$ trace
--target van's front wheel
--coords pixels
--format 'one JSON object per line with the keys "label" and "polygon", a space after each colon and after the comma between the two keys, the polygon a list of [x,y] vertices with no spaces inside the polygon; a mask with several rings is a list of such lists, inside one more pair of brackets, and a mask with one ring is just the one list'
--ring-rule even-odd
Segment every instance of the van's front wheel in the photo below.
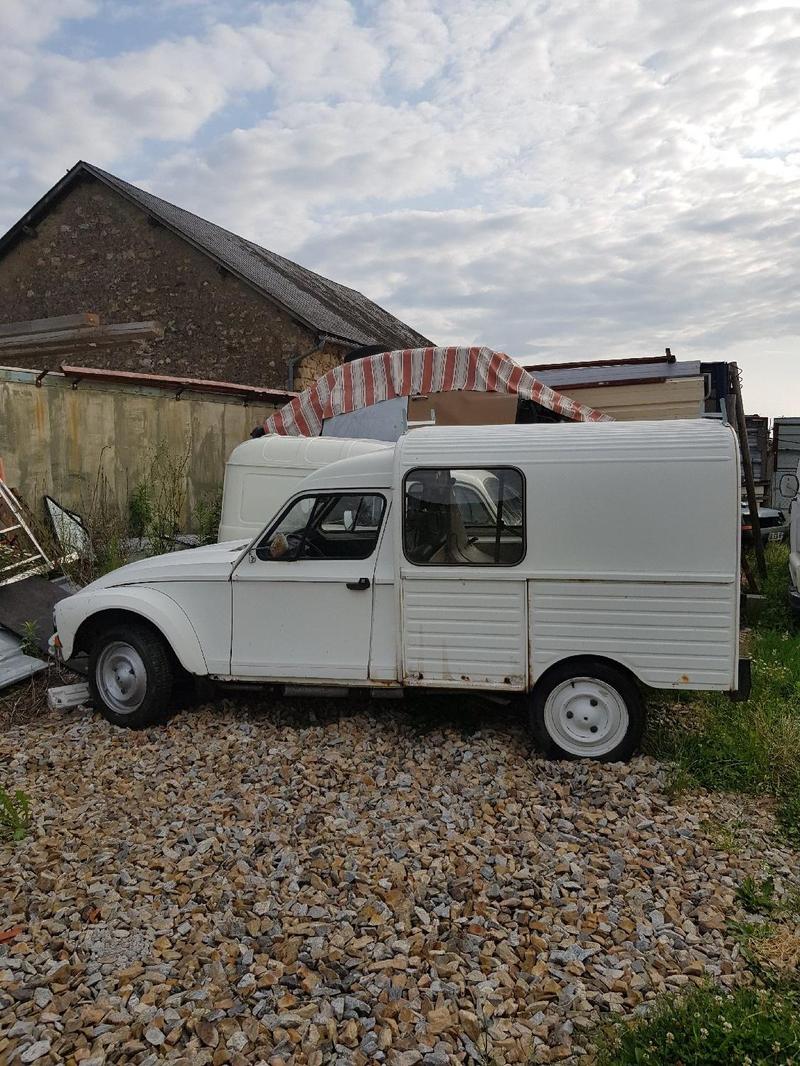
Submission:
{"label": "van's front wheel", "polygon": [[587,659],[575,660],[555,666],[537,683],[532,696],[530,718],[532,731],[538,746],[546,756],[553,758],[587,758],[610,762],[627,760],[638,747],[644,727],[645,715],[642,698],[634,681],[623,671],[608,663]]}
{"label": "van's front wheel", "polygon": [[146,626],[134,623],[124,627],[112,627],[98,635],[93,644],[90,655],[88,679],[93,702],[107,720],[116,725],[131,728],[144,728],[162,721],[170,710],[174,676],[169,654],[162,638]]}

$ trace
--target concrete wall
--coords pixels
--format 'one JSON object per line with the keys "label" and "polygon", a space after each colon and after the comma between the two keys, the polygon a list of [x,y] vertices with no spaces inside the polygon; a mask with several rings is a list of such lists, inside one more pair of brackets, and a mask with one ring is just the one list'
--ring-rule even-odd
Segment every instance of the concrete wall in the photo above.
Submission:
{"label": "concrete wall", "polygon": [[76,389],[60,374],[47,375],[40,388],[34,384],[36,372],[0,369],[0,458],[8,485],[18,489],[32,509],[39,513],[45,492],[75,511],[84,510],[100,469],[105,473],[121,507],[126,507],[129,493],[140,479],[149,455],[162,440],[175,460],[188,451],[188,490],[184,518],[187,529],[191,512],[199,497],[222,487],[225,460],[233,448],[277,408],[271,404],[245,404],[239,399],[217,398],[208,394],[184,393],[178,401],[171,392],[148,387],[81,382]]}
{"label": "concrete wall", "polygon": [[166,327],[163,341],[109,350],[93,349],[68,362],[104,368],[228,381],[264,387],[287,388],[288,364],[314,349],[317,335],[232,275],[221,272],[211,260],[165,228],[150,224],[145,213],[100,183],[84,180],[71,190],[38,225],[35,234],[13,247],[0,261],[0,323],[96,311],[106,323],[156,319]]}

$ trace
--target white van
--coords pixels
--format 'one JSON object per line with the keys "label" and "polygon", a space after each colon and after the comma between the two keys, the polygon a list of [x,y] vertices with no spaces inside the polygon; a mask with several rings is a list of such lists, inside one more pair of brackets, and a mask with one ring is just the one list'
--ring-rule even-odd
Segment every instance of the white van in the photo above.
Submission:
{"label": "white van", "polygon": [[[639,742],[644,722],[642,688],[717,690],[745,699],[749,692],[749,662],[738,657],[740,519],[738,450],[733,430],[710,420],[417,428],[391,446],[335,462],[306,476],[280,511],[249,539],[138,561],[104,577],[56,606],[56,644],[67,658],[78,650],[89,652],[89,680],[96,706],[115,725],[148,726],[170,712],[175,679],[183,672],[229,682],[258,682],[287,687],[468,690],[517,695],[526,702],[534,735],[547,754],[613,760],[629,757]],[[457,489],[478,482],[492,506],[473,510]]]}
{"label": "white van", "polygon": [[380,441],[346,438],[320,437],[297,437],[270,435],[245,441],[232,451],[225,468],[221,517],[218,542],[255,536],[295,490],[301,480],[315,470],[339,460],[384,449],[392,446]]}

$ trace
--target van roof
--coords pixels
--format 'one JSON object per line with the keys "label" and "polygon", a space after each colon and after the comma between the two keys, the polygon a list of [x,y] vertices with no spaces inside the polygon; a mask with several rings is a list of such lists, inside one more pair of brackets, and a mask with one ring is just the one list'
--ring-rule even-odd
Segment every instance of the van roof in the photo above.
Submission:
{"label": "van roof", "polygon": [[450,466],[500,465],[541,462],[554,463],[644,459],[701,461],[712,459],[729,460],[734,445],[732,428],[714,419],[699,418],[684,420],[591,422],[483,426],[419,427],[403,436],[398,442],[400,468],[406,469],[416,466]]}
{"label": "van roof", "polygon": [[248,440],[238,445],[232,452],[228,460],[228,465],[241,466],[269,466],[275,468],[285,467],[310,471],[347,457],[393,448],[391,444],[375,440],[331,437],[308,437],[267,435],[262,437]]}
{"label": "van roof", "polygon": [[342,489],[371,488],[391,488],[394,468],[395,445],[369,453],[354,455],[326,465],[308,474],[297,488],[304,491],[308,488]]}

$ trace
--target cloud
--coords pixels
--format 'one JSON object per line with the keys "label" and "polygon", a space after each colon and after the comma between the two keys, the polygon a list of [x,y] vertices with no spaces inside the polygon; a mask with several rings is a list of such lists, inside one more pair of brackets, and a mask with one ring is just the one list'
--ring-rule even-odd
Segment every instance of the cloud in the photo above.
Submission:
{"label": "cloud", "polygon": [[[20,0],[12,0],[0,12],[5,91],[0,98],[0,132],[10,149],[0,191],[8,222],[32,201],[32,182],[43,189],[80,155],[121,171],[123,176],[367,293],[437,340],[481,340],[522,356],[545,358],[649,354],[669,344],[675,351],[719,357],[749,344],[781,361],[800,334],[800,312],[795,294],[800,196],[800,117],[794,88],[800,81],[800,10],[768,0],[678,0],[669,6],[634,0],[571,0],[533,5],[527,0],[319,0],[258,4],[156,0],[121,11],[119,47],[78,60],[49,45],[99,9],[91,0],[44,3],[36,31],[29,29]],[[123,28],[136,24],[138,7],[169,27],[157,42],[127,47]]]}

